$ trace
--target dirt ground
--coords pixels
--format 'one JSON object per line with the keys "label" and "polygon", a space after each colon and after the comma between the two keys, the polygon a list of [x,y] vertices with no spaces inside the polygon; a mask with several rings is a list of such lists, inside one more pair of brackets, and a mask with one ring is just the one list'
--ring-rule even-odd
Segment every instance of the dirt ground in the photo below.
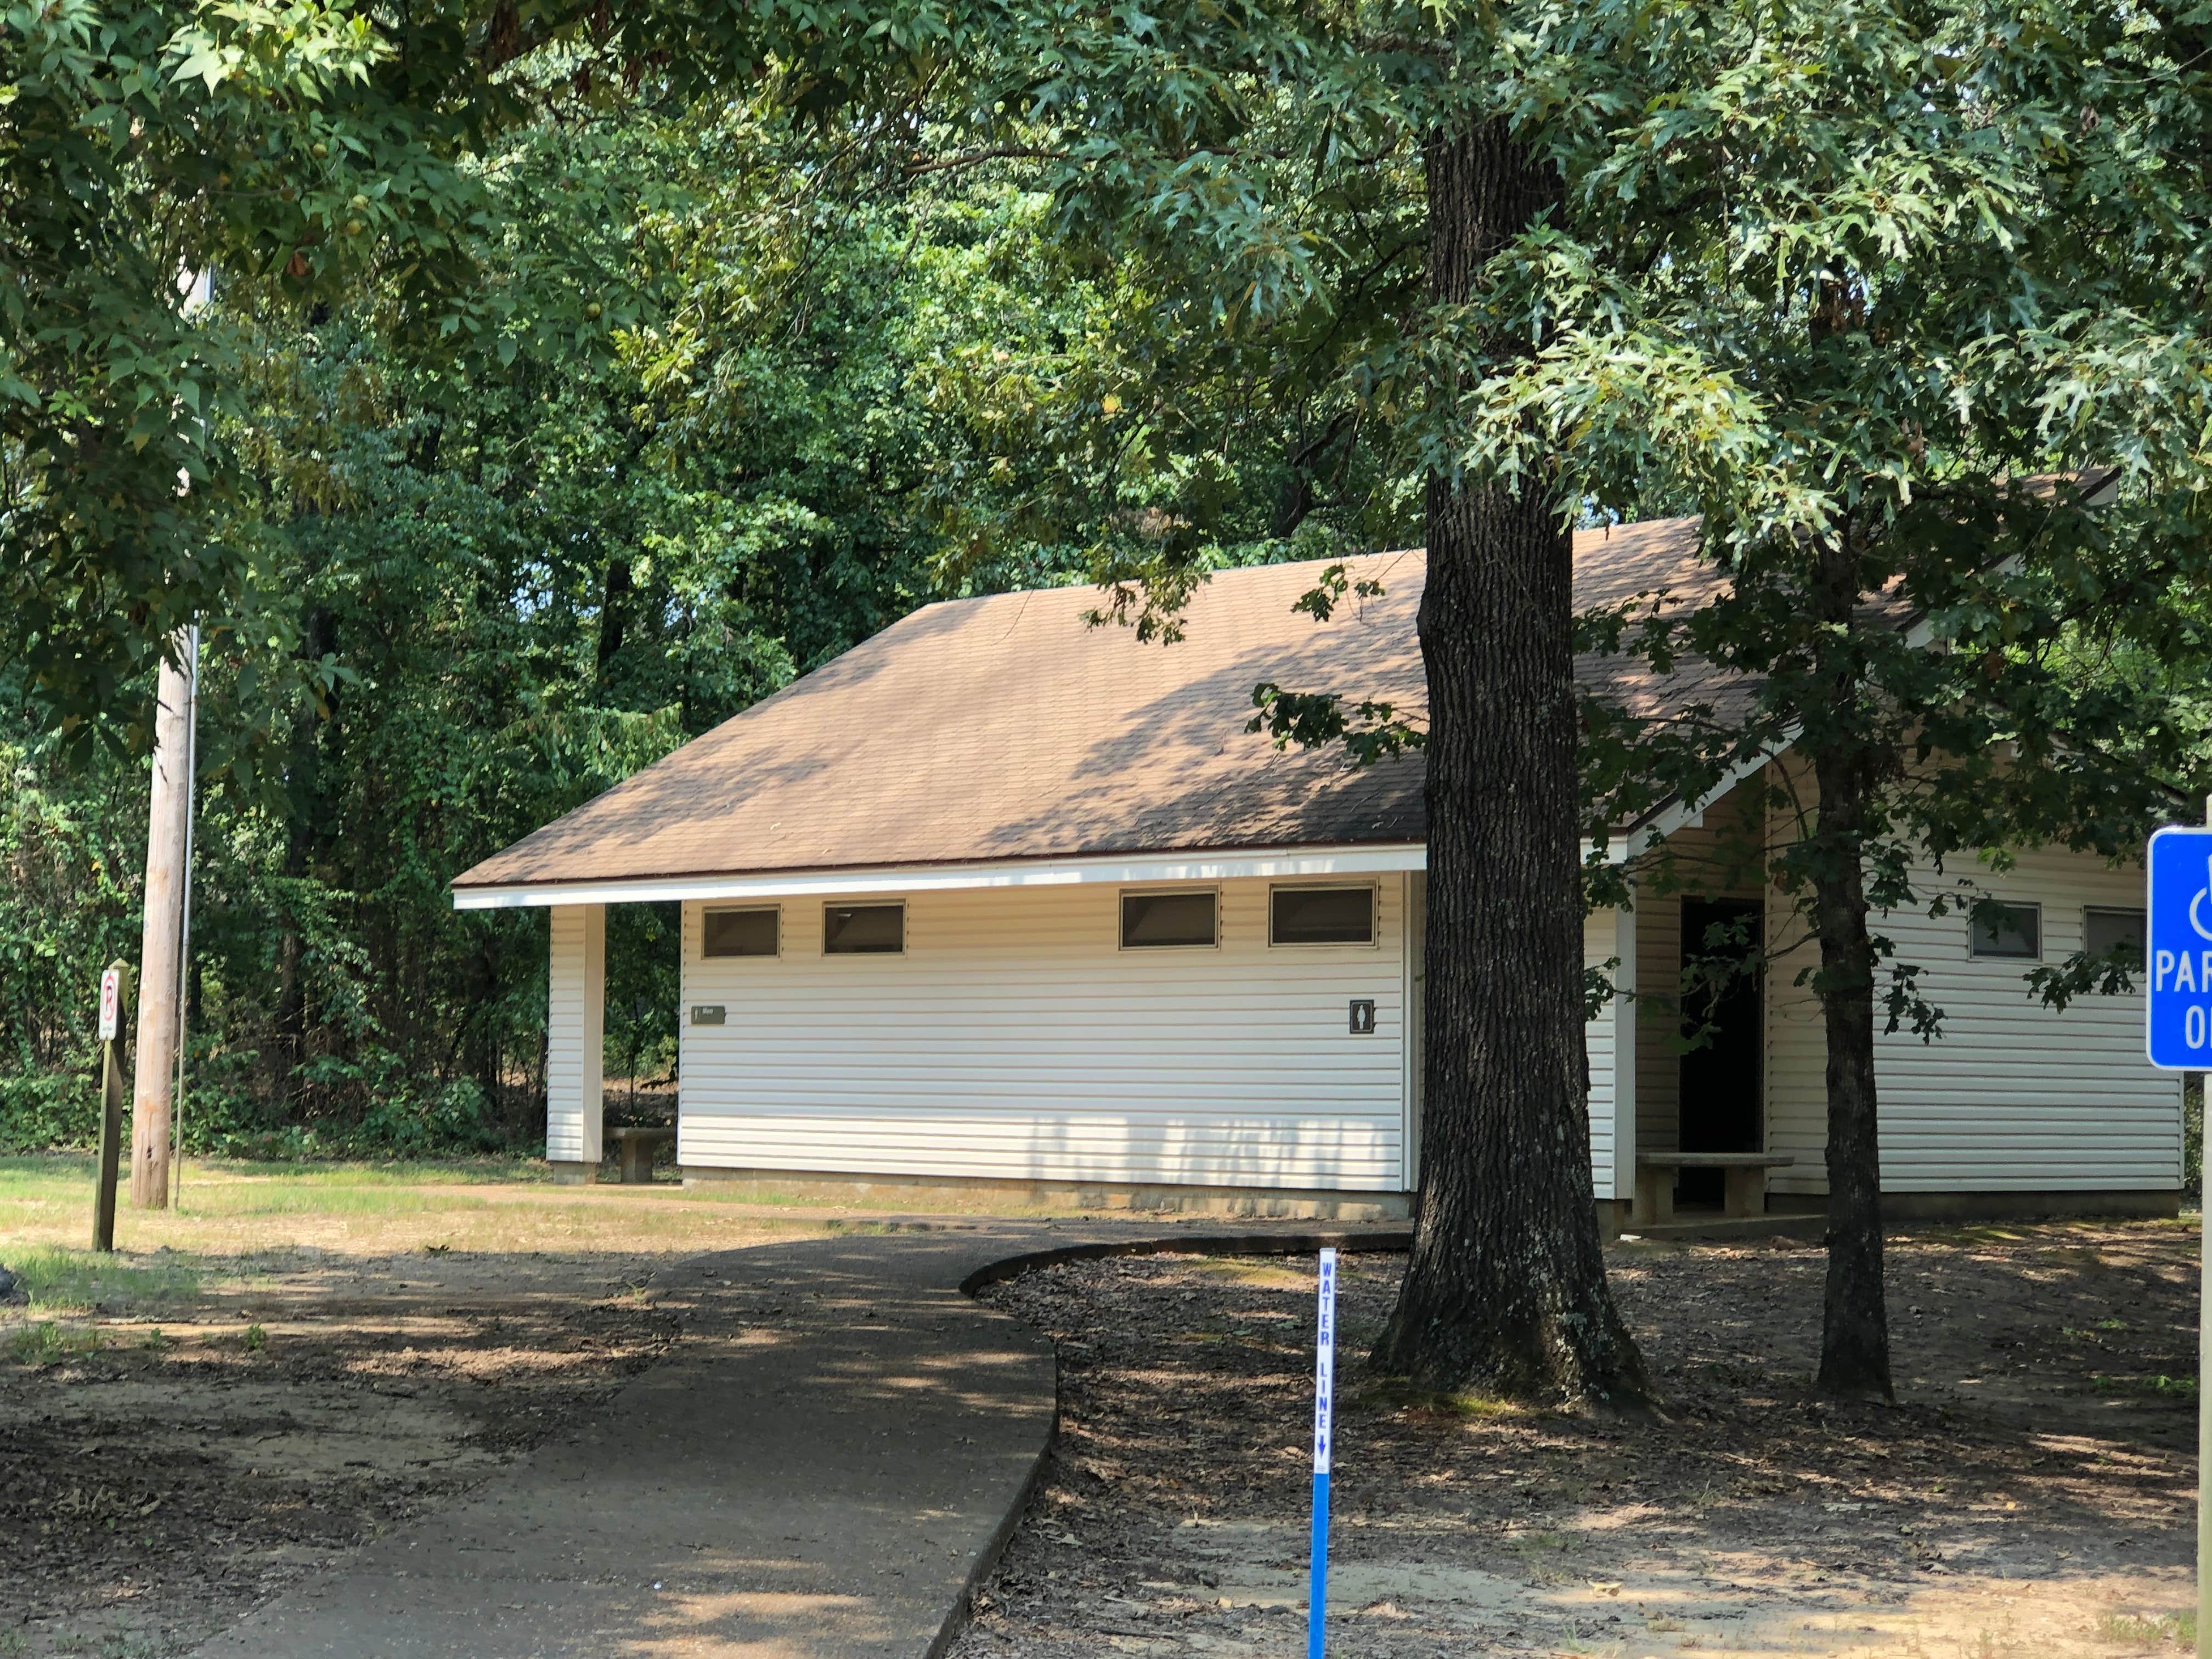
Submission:
{"label": "dirt ground", "polygon": [[0,1158],[0,1261],[20,1270],[39,1300],[0,1306],[0,1659],[64,1654],[145,1659],[185,1651],[264,1598],[392,1523],[448,1501],[498,1465],[587,1414],[667,1348],[690,1310],[658,1287],[668,1264],[713,1249],[824,1233],[848,1224],[819,1212],[723,1202],[672,1186],[565,1188],[507,1167],[201,1165],[188,1170],[179,1208],[120,1215],[121,1250],[102,1258],[84,1250],[91,1170],[82,1158]]}
{"label": "dirt ground", "polygon": [[[1753,1247],[1624,1245],[1611,1253],[1617,1291],[1664,1396],[1663,1420],[1643,1425],[1516,1411],[1479,1401],[1411,1401],[1357,1382],[1357,1358],[1390,1308],[1402,1258],[1347,1257],[1340,1308],[1346,1344],[1336,1454],[1331,1652],[1346,1659],[1461,1659],[1464,1656],[1902,1655],[1912,1659],[2175,1659],[2192,1640],[2196,1228],[2152,1223],[1972,1229],[1896,1242],[1888,1279],[1899,1407],[1824,1407],[1809,1396],[1825,1255],[1782,1239]],[[1310,1263],[1167,1256],[1065,1266],[1024,1276],[986,1295],[1055,1336],[1062,1363],[1062,1431],[1051,1475],[954,1651],[958,1658],[1284,1654],[1301,1650],[1306,1589],[1312,1313]]]}
{"label": "dirt ground", "polygon": [[0,1547],[8,1589],[0,1601],[0,1655],[89,1654],[128,1659],[183,1650],[306,1572],[395,1522],[443,1502],[480,1475],[601,1401],[671,1341],[679,1316],[653,1295],[656,1259],[423,1255],[326,1257],[311,1263],[241,1262],[232,1282],[156,1317],[84,1324],[12,1322],[13,1352],[0,1370]]}

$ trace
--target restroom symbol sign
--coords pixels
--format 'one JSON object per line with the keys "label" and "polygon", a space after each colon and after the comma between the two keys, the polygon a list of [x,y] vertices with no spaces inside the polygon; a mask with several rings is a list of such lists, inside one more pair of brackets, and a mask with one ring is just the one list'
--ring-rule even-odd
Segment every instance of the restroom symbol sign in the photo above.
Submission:
{"label": "restroom symbol sign", "polygon": [[1355,1035],[1372,1035],[1376,1028],[1376,1004],[1373,999],[1353,999],[1349,1003],[1349,1032]]}
{"label": "restroom symbol sign", "polygon": [[2146,960],[2148,1056],[2154,1066],[2173,1070],[2212,1070],[2212,828],[2169,828],[2151,836],[2147,860],[2148,880]]}

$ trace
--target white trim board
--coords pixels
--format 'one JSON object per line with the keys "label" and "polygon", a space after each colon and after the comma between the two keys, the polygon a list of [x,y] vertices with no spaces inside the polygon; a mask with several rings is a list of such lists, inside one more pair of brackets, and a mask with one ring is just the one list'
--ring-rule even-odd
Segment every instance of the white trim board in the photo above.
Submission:
{"label": "white trim board", "polygon": [[1783,740],[1729,767],[1711,788],[1694,799],[1678,798],[1654,811],[1638,825],[1609,834],[1606,852],[1607,863],[1620,864],[1653,849],[1682,829],[1700,827],[1705,811],[1741,783],[1790,751],[1799,734],[1794,726]]}
{"label": "white trim board", "polygon": [[469,910],[705,899],[761,898],[874,893],[893,894],[976,889],[1066,886],[1090,883],[1131,884],[1219,881],[1253,878],[1287,878],[1372,874],[1426,869],[1425,846],[1404,843],[1373,846],[1292,848],[1217,854],[1194,854],[1086,860],[1004,862],[739,875],[677,877],[585,883],[524,884],[454,890],[453,908]]}

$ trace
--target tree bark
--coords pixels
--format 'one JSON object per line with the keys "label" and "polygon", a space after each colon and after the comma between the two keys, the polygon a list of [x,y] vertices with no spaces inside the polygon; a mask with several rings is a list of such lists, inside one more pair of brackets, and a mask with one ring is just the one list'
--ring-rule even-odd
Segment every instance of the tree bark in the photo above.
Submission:
{"label": "tree bark", "polygon": [[1816,669],[1832,709],[1844,716],[1826,741],[1812,732],[1814,779],[1819,791],[1811,882],[1821,964],[1819,979],[1826,1046],[1828,1261],[1818,1392],[1839,1396],[1893,1399],[1887,1329],[1875,1049],[1875,953],[1869,933],[1862,852],[1879,782],[1879,755],[1853,734],[1848,715],[1864,695],[1850,636],[1860,591],[1848,531],[1820,550],[1814,609],[1825,627]]}
{"label": "tree bark", "polygon": [[625,558],[610,558],[605,570],[595,661],[595,679],[603,690],[606,687],[611,668],[622,647],[626,630],[625,602],[634,588],[631,566]]}
{"label": "tree bark", "polygon": [[[1427,489],[1428,576],[1419,623],[1430,696],[1425,1102],[1419,1220],[1401,1297],[1372,1356],[1376,1368],[1432,1388],[1633,1408],[1649,1392],[1639,1354],[1609,1297],[1595,1214],[1587,1107],[1571,627],[1571,539],[1540,483],[1510,491],[1432,476]],[[1431,293],[1440,304],[1468,300],[1487,258],[1556,200],[1556,182],[1496,122],[1427,146]]]}

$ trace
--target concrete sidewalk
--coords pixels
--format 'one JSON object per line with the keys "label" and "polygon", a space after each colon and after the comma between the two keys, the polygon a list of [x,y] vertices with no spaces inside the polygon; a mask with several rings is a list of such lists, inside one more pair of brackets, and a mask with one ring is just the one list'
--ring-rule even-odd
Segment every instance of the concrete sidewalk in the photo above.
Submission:
{"label": "concrete sidewalk", "polygon": [[963,1289],[1035,1255],[1091,1255],[1133,1249],[1279,1250],[1333,1242],[1382,1249],[1404,1239],[1403,1228],[1178,1224],[1067,1224],[962,1221],[726,1253],[690,1261],[655,1279],[657,1298],[689,1306],[684,1334],[668,1358],[624,1388],[575,1437],[544,1445],[452,1508],[379,1539],[197,1650],[200,1659],[927,1659],[960,1627],[970,1586],[991,1566],[1019,1516],[1053,1432],[1057,1369],[1045,1337],[975,1302]]}

